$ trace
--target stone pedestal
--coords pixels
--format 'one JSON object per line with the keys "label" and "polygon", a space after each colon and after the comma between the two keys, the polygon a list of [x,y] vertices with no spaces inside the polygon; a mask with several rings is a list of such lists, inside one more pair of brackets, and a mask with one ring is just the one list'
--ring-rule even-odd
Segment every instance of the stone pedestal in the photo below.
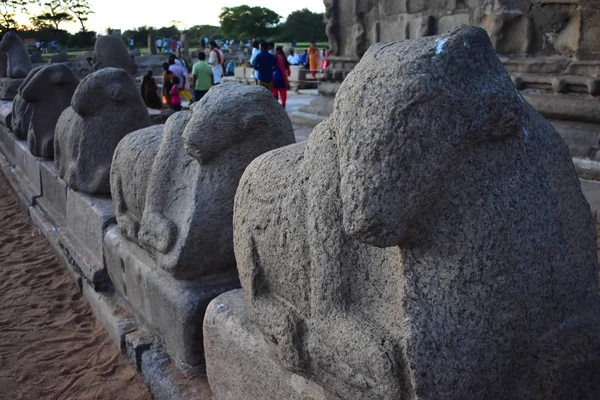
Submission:
{"label": "stone pedestal", "polygon": [[58,175],[54,162],[50,161],[40,162],[42,195],[35,202],[55,227],[66,227],[67,205],[67,198],[68,188],[66,184]]}
{"label": "stone pedestal", "polygon": [[251,322],[241,289],[222,294],[210,303],[204,321],[204,337],[207,374],[214,396],[220,400],[306,400],[339,400],[339,398],[325,391],[321,386],[285,369],[269,355],[269,350],[258,328]]}
{"label": "stone pedestal", "polygon": [[2,78],[0,80],[0,100],[13,100],[17,94],[19,88],[24,81],[24,79]]}
{"label": "stone pedestal", "polygon": [[0,101],[0,124],[1,124],[9,128],[11,127],[12,119],[12,112],[13,106],[12,101]]}
{"label": "stone pedestal", "polygon": [[11,166],[14,166],[15,162],[15,143],[17,139],[10,129],[8,127],[0,125],[0,150]]}
{"label": "stone pedestal", "polygon": [[30,152],[26,141],[15,141],[15,167],[14,171],[18,181],[20,190],[27,200],[29,204],[33,204],[34,200],[41,195],[42,191],[41,184],[41,178],[39,164],[36,158]]}
{"label": "stone pedestal", "polygon": [[204,359],[202,324],[206,308],[212,299],[224,292],[239,287],[239,283],[235,271],[231,274],[190,281],[177,280],[157,266],[148,253],[135,244],[123,237],[118,227],[114,225],[108,230],[104,239],[104,246],[107,269],[115,289],[121,296],[127,307],[136,317],[139,323],[160,336],[164,341],[168,352],[174,358],[181,369],[189,373],[202,372]]}
{"label": "stone pedestal", "polygon": [[93,196],[67,188],[66,225],[61,231],[61,241],[68,250],[70,255],[81,270],[82,275],[93,285],[96,290],[100,290],[106,286],[108,278],[104,264],[104,256],[102,243],[104,234],[108,226],[115,221],[113,203],[109,196]]}

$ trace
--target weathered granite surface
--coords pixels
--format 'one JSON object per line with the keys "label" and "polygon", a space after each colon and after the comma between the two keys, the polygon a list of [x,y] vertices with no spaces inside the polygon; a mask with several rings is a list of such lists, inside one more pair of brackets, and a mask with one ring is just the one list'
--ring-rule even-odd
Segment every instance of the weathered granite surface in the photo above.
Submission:
{"label": "weathered granite surface", "polygon": [[259,330],[252,322],[241,290],[233,290],[219,296],[209,304],[204,321],[204,346],[206,354],[206,371],[214,396],[220,400],[330,400],[339,400],[339,398],[327,392],[317,384],[287,370],[275,359],[270,356],[269,348]]}
{"label": "weathered granite surface", "polygon": [[[235,265],[232,222],[234,194],[243,171],[254,158],[268,151],[295,142],[293,128],[285,111],[265,89],[237,84],[224,84],[214,88],[188,112],[176,113],[168,119],[161,136],[159,129],[153,128],[131,133],[119,145],[114,157],[111,184],[118,224],[124,235],[145,248],[161,267],[179,279],[193,279],[233,269]],[[223,105],[227,103],[229,118],[214,118]]]}
{"label": "weathered granite surface", "polygon": [[95,194],[110,194],[110,166],[114,152],[120,140],[129,133],[151,125],[148,112],[134,81],[125,70],[114,68],[105,68],[88,76],[82,81],[73,95],[71,106],[64,111],[58,121],[55,134],[55,161],[61,178],[74,190]]}
{"label": "weathered granite surface", "polygon": [[373,46],[340,87],[332,116],[314,130],[307,142],[269,152],[250,163],[236,193],[234,220],[235,251],[241,280],[252,317],[273,352],[288,370],[313,380],[343,399],[594,399],[600,397],[600,308],[594,220],[584,197],[566,145],[553,128],[518,94],[483,29],[463,28],[441,36]]}
{"label": "weathered granite surface", "polygon": [[20,97],[29,105],[15,104],[16,113],[20,114],[17,126],[31,114],[27,138],[30,150],[33,155],[50,159],[54,158],[54,137],[57,121],[64,110],[70,105],[73,94],[79,84],[79,80],[68,66],[64,64],[51,64],[41,68],[33,70],[35,74],[29,74],[20,90]]}

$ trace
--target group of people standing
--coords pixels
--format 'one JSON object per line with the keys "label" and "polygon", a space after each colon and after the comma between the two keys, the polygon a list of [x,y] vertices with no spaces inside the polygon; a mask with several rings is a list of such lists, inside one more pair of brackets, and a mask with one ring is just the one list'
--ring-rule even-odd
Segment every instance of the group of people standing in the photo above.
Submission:
{"label": "group of people standing", "polygon": [[[176,111],[180,111],[182,107],[182,96],[191,103],[201,100],[212,86],[220,83],[223,75],[223,53],[215,41],[211,41],[210,46],[210,53],[207,61],[206,52],[200,51],[198,55],[199,61],[192,67],[192,84],[190,88],[189,74],[185,62],[172,53],[169,57],[168,62],[163,63],[162,86],[162,97],[158,97],[158,86],[151,70],[142,78],[141,89],[142,95],[148,107],[159,109],[165,106]],[[189,91],[193,87],[194,97]]]}
{"label": "group of people standing", "polygon": [[250,62],[255,70],[254,77],[258,85],[262,86],[269,90],[276,99],[280,99],[283,107],[285,108],[287,99],[287,91],[289,88],[290,64],[283,50],[282,46],[275,47],[273,43],[261,42],[255,41],[253,44],[253,50]]}

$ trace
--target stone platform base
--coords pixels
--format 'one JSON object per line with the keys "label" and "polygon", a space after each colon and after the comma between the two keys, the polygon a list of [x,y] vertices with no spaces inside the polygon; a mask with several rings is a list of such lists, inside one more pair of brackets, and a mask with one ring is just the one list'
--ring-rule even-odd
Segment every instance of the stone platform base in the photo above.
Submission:
{"label": "stone platform base", "polygon": [[221,295],[211,302],[206,312],[204,323],[204,338],[206,353],[206,366],[209,383],[216,399],[223,400],[339,400],[339,398],[326,391],[320,386],[286,370],[269,356],[269,350],[257,327],[251,322],[243,295],[242,290],[238,289]]}
{"label": "stone platform base", "polygon": [[110,278],[116,291],[123,299],[128,309],[136,315],[138,321],[163,339],[168,351],[181,369],[189,373],[201,373],[204,368],[204,356],[202,332],[202,323],[206,308],[212,299],[224,292],[239,287],[238,279],[234,273],[201,281],[187,281],[177,280],[156,265],[148,253],[140,247],[123,237],[118,227],[114,225],[108,229],[104,240],[106,264]]}
{"label": "stone platform base", "polygon": [[17,94],[19,88],[24,81],[24,79],[0,78],[0,100],[13,100]]}
{"label": "stone platform base", "polygon": [[11,166],[15,166],[15,143],[17,140],[16,136],[10,131],[7,127],[0,124],[0,150]]}

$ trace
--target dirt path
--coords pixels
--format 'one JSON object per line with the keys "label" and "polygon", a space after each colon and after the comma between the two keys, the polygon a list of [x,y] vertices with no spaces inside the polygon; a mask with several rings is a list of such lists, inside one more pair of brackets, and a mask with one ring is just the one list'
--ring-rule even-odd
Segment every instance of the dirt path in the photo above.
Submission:
{"label": "dirt path", "polygon": [[124,399],[131,400],[152,399],[151,395],[134,370],[113,344],[109,337],[93,316],[88,304],[53,253],[48,243],[19,205],[4,176],[0,172],[0,399]]}

